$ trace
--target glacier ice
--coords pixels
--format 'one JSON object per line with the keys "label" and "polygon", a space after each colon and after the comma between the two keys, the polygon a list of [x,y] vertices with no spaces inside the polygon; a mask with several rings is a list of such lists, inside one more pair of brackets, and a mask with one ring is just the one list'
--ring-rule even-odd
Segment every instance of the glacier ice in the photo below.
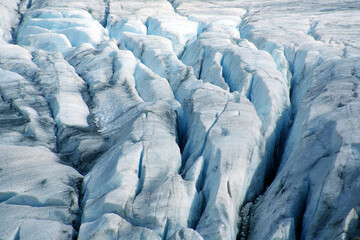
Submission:
{"label": "glacier ice", "polygon": [[62,0],[5,0],[0,3],[0,191],[1,239],[166,239],[170,240],[211,239],[353,239],[359,236],[359,170],[360,147],[359,136],[359,87],[360,71],[359,19],[360,5],[355,1],[292,2],[287,0],[253,1],[151,0]]}
{"label": "glacier ice", "polygon": [[29,12],[24,14],[17,36],[17,42],[22,45],[30,46],[34,48],[52,52],[64,52],[72,47],[77,47],[84,43],[89,43],[95,46],[102,41],[107,39],[107,32],[98,21],[94,20],[90,13],[84,10],[78,9],[66,8],[63,10],[60,8],[55,9],[51,7],[45,7],[38,10],[35,4]]}
{"label": "glacier ice", "polygon": [[[1,158],[0,196],[1,194],[0,213],[5,224],[1,224],[0,228],[1,238],[6,239],[12,239],[23,236],[27,237],[34,236],[33,238],[42,237],[51,239],[55,235],[62,239],[64,235],[68,238],[74,237],[75,231],[72,225],[75,220],[80,209],[78,203],[79,192],[82,180],[82,176],[74,169],[68,166],[61,164],[55,154],[44,147],[36,147],[14,146],[1,144],[0,148]],[[47,229],[45,232],[43,228]]]}

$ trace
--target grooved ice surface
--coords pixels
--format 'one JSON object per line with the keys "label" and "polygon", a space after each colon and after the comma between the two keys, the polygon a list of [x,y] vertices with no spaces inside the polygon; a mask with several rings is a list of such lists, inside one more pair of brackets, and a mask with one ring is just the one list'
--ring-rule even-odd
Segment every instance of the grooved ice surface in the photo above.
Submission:
{"label": "grooved ice surface", "polygon": [[360,236],[359,224],[360,201],[360,104],[359,100],[360,60],[360,4],[356,1],[300,1],[278,0],[265,1],[139,0],[3,0],[0,6],[0,239],[157,239],[161,240],[246,239],[352,239]]}

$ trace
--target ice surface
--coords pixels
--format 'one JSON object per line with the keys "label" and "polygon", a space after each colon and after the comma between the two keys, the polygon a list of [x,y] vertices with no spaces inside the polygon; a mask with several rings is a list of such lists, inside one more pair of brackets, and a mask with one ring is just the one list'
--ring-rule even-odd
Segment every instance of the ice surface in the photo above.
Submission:
{"label": "ice surface", "polygon": [[[294,217],[296,222],[301,217],[299,209],[303,209],[304,213],[302,223],[303,235],[315,238],[319,236],[327,238],[341,233],[343,227],[337,224],[325,231],[325,226],[344,219],[351,209],[352,204],[346,204],[347,201],[357,202],[351,199],[355,196],[348,191],[357,185],[356,184],[343,188],[349,176],[355,176],[351,173],[356,167],[356,153],[353,149],[357,144],[357,134],[353,135],[348,139],[347,131],[355,132],[357,128],[358,120],[347,114],[347,108],[350,107],[354,113],[359,110],[355,92],[357,91],[353,84],[357,85],[355,79],[351,76],[350,69],[357,69],[348,60],[324,74],[324,69],[329,69],[329,65],[333,65],[333,59],[328,64],[324,64],[315,74],[323,71],[323,75],[319,75],[312,83],[322,85],[326,82],[326,92],[314,87],[305,95],[302,106],[298,112],[286,145],[291,147],[286,148],[278,176],[260,204],[259,209],[267,206],[266,200],[269,196],[272,202],[279,197],[281,202],[285,201],[289,208],[271,213],[272,218],[278,218],[279,214]],[[344,203],[335,207],[336,201],[341,201]],[[337,116],[347,115],[346,120]],[[297,193],[298,199],[293,197],[293,192]],[[325,213],[327,220],[321,220]],[[348,120],[351,124],[344,123]],[[306,198],[308,202],[305,206]],[[343,84],[339,85],[340,80]],[[275,203],[274,207],[278,209]],[[302,150],[309,149],[309,151]]]}
{"label": "ice surface", "polygon": [[15,28],[19,23],[19,13],[18,4],[20,4],[20,0],[5,0],[0,3],[0,43],[4,42],[8,42],[12,41],[12,28]]}
{"label": "ice surface", "polygon": [[[63,13],[66,17],[71,17],[77,18],[83,16],[88,16],[90,12],[92,17],[98,21],[103,24],[105,16],[106,8],[106,2],[99,0],[90,0],[86,1],[78,0],[65,0],[61,1],[53,0],[33,0],[29,2],[27,7],[31,7],[34,9],[40,9],[44,15],[44,18],[51,17],[54,12],[52,11],[49,12],[48,10],[57,10]],[[61,14],[55,12],[56,16],[61,16]],[[66,12],[63,12],[64,8],[66,9]]]}
{"label": "ice surface", "polygon": [[135,226],[132,225],[118,215],[112,213],[110,214],[106,214],[94,222],[82,224],[79,237],[78,239],[94,239],[105,240],[120,239],[134,239],[155,240],[159,240],[162,238],[157,235],[150,230],[146,228]]}
{"label": "ice surface", "polygon": [[199,240],[203,240],[203,239],[200,234],[193,230],[194,229],[188,228],[184,228],[179,231],[177,231],[174,235],[167,239],[174,240],[190,239]]}
{"label": "ice surface", "polygon": [[359,17],[360,5],[355,1],[340,2],[336,0],[312,2],[280,0],[229,1],[171,0],[134,1],[130,0],[35,0],[29,1],[5,0],[0,3],[0,216],[0,239],[199,239],[353,239],[359,237],[359,166],[360,144],[358,135],[360,108],[358,99],[360,72]]}
{"label": "ice surface", "polygon": [[174,12],[173,8],[169,2],[165,0],[149,1],[145,1],[141,0],[136,2],[129,0],[123,1],[109,1],[109,12],[107,20],[107,28],[109,32],[110,37],[117,39],[121,36],[123,32],[130,32],[142,34],[147,34],[147,29],[146,22],[148,17],[164,15],[168,15]]}
{"label": "ice surface", "polygon": [[290,218],[288,219],[284,219],[278,226],[278,227],[270,239],[273,240],[283,239],[286,240],[296,239],[295,234],[295,232],[294,219]]}
{"label": "ice surface", "polygon": [[[22,135],[20,140],[15,139],[11,140],[7,137],[2,138],[3,143],[7,143],[20,144],[20,142],[27,142],[27,145],[43,145],[55,151],[55,143],[54,124],[46,101],[42,96],[41,92],[34,88],[31,83],[18,74],[10,71],[0,69],[0,93],[2,97],[3,103],[11,104],[8,109],[8,111],[16,111],[24,120],[22,130],[24,132],[17,132]],[[0,132],[5,135],[8,130],[9,126],[6,126],[6,116],[4,115],[3,124],[4,122],[3,130]],[[11,125],[11,116],[9,120],[8,120]]]}
{"label": "ice surface", "polygon": [[[33,219],[29,219],[22,222],[18,232],[18,238],[29,239],[71,239],[74,235],[74,230],[71,226],[60,223],[56,221],[41,220]],[[41,229],[41,231],[34,231],[34,229]]]}
{"label": "ice surface", "polygon": [[[35,237],[42,236],[46,238],[64,239],[64,236],[69,237],[73,236],[74,230],[72,224],[79,210],[78,201],[78,193],[82,177],[77,171],[70,167],[61,164],[55,154],[43,147],[33,147],[0,145],[1,158],[0,195],[1,195],[0,214],[4,224],[0,224],[0,229],[1,237],[5,239],[13,239],[17,236]],[[44,227],[48,231],[43,231]]]}
{"label": "ice surface", "polygon": [[107,39],[107,31],[102,27],[100,23],[94,20],[90,14],[86,11],[78,9],[64,8],[66,9],[55,9],[48,7],[38,10],[34,6],[29,14],[25,14],[17,36],[17,40],[20,45],[32,46],[34,48],[54,52],[64,52],[72,47],[77,47],[84,43],[89,43],[95,46],[102,41]]}
{"label": "ice surface", "polygon": [[[232,239],[236,238],[238,217],[236,213],[240,206],[245,200],[247,192],[252,191],[254,195],[262,188],[261,183],[264,172],[260,171],[255,174],[256,170],[261,167],[261,159],[264,153],[263,137],[261,133],[261,124],[252,105],[244,96],[230,95],[219,89],[198,89],[193,96],[191,110],[188,116],[189,124],[187,134],[188,141],[184,149],[184,157],[189,156],[186,163],[185,170],[190,166],[203,158],[203,164],[202,174],[196,186],[203,196],[204,210],[196,227],[197,231],[205,238],[219,238]],[[238,126],[244,126],[241,131],[233,131]]]}
{"label": "ice surface", "polygon": [[[86,201],[83,218],[83,222],[92,222],[107,213],[115,212],[123,218],[136,226],[143,226],[152,230],[160,236],[171,235],[182,226],[186,225],[189,218],[189,212],[192,206],[192,200],[196,192],[194,186],[186,184],[178,174],[181,164],[181,158],[179,149],[176,143],[176,115],[167,103],[160,102],[154,105],[142,104],[122,115],[118,131],[122,137],[98,162],[90,173],[86,175],[84,184],[85,188],[84,200]],[[97,184],[101,184],[103,188],[99,189]],[[175,213],[171,210],[176,208]],[[184,198],[189,200],[183,202]],[[166,145],[166,149],[161,148]],[[144,204],[148,207],[143,208]]]}
{"label": "ice surface", "polygon": [[87,91],[87,86],[82,78],[79,77],[72,66],[65,60],[62,54],[40,51],[33,51],[33,60],[39,67],[40,71],[35,80],[36,83],[42,86],[42,92],[50,107],[56,126],[56,131],[58,151],[65,155],[70,163],[79,167],[79,171],[87,169],[86,162],[92,162],[94,157],[101,152],[104,144],[104,138],[97,133],[97,127],[89,108],[87,98],[89,98]]}
{"label": "ice surface", "polygon": [[37,81],[43,88],[44,97],[48,100],[53,111],[55,121],[58,125],[62,125],[70,127],[86,128],[88,125],[87,120],[89,113],[88,107],[83,100],[80,92],[85,88],[83,80],[77,76],[73,68],[65,61],[59,53],[49,54],[40,51],[35,53],[34,54],[34,61],[40,68],[42,72]]}
{"label": "ice surface", "polygon": [[157,16],[156,18],[152,17],[148,18],[146,23],[147,25],[147,33],[151,35],[157,35],[162,36],[172,41],[173,49],[174,53],[179,56],[183,52],[185,45],[188,41],[193,39],[197,36],[197,32],[198,26],[197,22],[193,22],[184,17],[179,17],[173,18],[175,17],[169,19],[169,16]]}

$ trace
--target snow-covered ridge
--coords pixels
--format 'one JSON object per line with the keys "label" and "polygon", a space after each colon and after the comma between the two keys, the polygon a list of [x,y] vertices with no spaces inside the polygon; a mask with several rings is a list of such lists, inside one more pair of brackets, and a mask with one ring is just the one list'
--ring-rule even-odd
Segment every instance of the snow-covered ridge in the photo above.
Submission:
{"label": "snow-covered ridge", "polygon": [[360,186],[359,92],[360,66],[359,35],[360,5],[355,1],[340,2],[335,0],[312,2],[280,0],[231,1],[171,0],[134,1],[130,0],[28,0],[7,0],[0,4],[0,216],[6,224],[0,224],[0,239],[300,239],[351,239],[359,236]]}

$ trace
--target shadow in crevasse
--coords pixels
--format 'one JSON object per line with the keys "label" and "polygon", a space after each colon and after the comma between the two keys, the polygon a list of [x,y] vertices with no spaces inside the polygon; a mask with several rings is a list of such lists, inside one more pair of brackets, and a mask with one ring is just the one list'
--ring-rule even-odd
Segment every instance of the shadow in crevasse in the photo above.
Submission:
{"label": "shadow in crevasse", "polygon": [[291,127],[292,120],[288,119],[285,120],[283,115],[283,119],[278,121],[276,129],[282,126],[279,136],[276,136],[276,130],[271,134],[268,139],[276,138],[277,139],[276,143],[274,147],[268,141],[265,145],[265,151],[264,155],[253,176],[247,192],[242,206],[239,212],[240,220],[238,227],[239,231],[237,236],[237,240],[246,240],[250,230],[251,212],[254,204],[255,204],[259,201],[266,190],[273,182],[277,174],[283,155],[286,141],[288,137]]}

